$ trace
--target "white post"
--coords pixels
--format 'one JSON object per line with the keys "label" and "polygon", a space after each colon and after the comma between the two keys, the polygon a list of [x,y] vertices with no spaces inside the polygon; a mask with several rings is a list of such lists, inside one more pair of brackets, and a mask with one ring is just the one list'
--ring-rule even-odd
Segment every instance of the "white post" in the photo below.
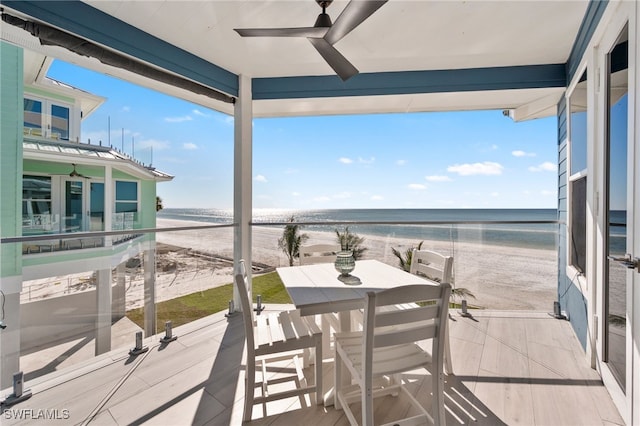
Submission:
{"label": "white post", "polygon": [[[105,166],[104,197],[104,231],[112,231],[113,215],[115,211],[114,183],[112,177],[112,167],[109,165]],[[112,236],[106,236],[104,245],[107,247],[112,245]]]}
{"label": "white post", "polygon": [[[251,284],[251,268],[252,260],[251,256],[252,230],[249,224],[252,218],[252,99],[251,78],[244,75],[239,75],[239,96],[235,103],[234,116],[234,223],[239,224],[234,230],[234,276],[240,259],[244,259],[247,266],[247,276]],[[236,287],[234,285],[234,305],[237,307],[241,306]]]}
{"label": "white post", "polygon": [[106,269],[98,270],[96,274],[97,278],[96,287],[96,321],[95,344],[95,356],[99,355],[111,350],[111,324],[112,316],[111,312],[112,304],[112,273],[110,268]]}
{"label": "white post", "polygon": [[4,321],[3,326],[7,327],[0,330],[0,389],[6,389],[12,385],[13,374],[20,371],[20,343],[21,335],[20,300],[20,288],[22,277],[2,277],[1,289],[4,293]]}

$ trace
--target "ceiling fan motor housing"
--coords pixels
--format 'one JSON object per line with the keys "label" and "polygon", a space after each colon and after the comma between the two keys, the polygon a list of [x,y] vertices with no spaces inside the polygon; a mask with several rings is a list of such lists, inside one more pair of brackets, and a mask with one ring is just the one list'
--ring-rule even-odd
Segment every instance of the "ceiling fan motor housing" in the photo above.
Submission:
{"label": "ceiling fan motor housing", "polygon": [[314,27],[319,28],[328,28],[332,26],[332,22],[330,16],[324,12],[320,14],[319,14],[315,22]]}

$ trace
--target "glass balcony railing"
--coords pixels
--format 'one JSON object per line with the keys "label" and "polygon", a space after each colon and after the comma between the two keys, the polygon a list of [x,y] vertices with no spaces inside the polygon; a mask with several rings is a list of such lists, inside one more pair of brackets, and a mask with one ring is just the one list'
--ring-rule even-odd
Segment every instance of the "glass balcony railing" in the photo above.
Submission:
{"label": "glass balcony railing", "polygon": [[[192,222],[161,220],[166,228],[136,229],[136,238],[128,240],[124,237],[131,234],[123,216],[123,229],[106,232],[79,233],[74,236],[55,234],[57,241],[73,238],[82,241],[112,241],[95,250],[73,251],[56,251],[46,256],[26,256],[20,248],[33,243],[30,236],[2,239],[3,260],[22,255],[22,289],[20,293],[6,295],[5,325],[20,329],[19,366],[28,380],[74,365],[105,351],[121,348],[124,354],[135,345],[135,334],[164,336],[165,323],[170,320],[174,328],[227,309],[232,298],[234,224],[196,225]],[[550,311],[557,296],[557,222],[490,223],[301,223],[300,233],[307,235],[306,244],[336,243],[336,230],[343,234],[347,227],[351,234],[361,238],[362,257],[398,266],[401,258],[406,259],[407,251],[417,246],[453,256],[453,285],[459,298],[465,298],[470,309],[529,310]],[[288,257],[278,244],[287,223],[261,223],[252,225],[252,261],[254,295],[261,294],[264,303],[290,303],[274,268],[289,265]]]}

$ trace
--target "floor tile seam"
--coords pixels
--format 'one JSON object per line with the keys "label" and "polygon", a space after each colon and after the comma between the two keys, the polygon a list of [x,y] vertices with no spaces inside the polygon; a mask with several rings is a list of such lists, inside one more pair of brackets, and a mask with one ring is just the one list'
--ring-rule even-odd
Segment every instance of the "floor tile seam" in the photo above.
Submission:
{"label": "floor tile seam", "polygon": [[[564,373],[548,365],[544,361],[539,361],[533,357],[533,355],[529,354],[528,359],[530,364],[533,363],[557,375],[562,378],[566,379],[579,380],[584,380],[586,385],[588,379],[580,372],[580,378],[573,378],[568,376]],[[568,354],[575,366],[578,362],[573,353],[570,349],[566,349],[544,344],[536,343],[536,345],[541,346],[552,348],[554,352],[562,351]]]}

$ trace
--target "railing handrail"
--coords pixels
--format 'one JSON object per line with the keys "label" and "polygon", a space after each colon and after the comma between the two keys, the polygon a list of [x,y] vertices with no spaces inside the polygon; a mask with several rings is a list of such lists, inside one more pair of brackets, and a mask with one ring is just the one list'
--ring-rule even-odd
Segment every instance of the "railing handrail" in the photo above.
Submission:
{"label": "railing handrail", "polygon": [[[477,220],[450,220],[448,221],[331,221],[257,222],[248,222],[252,226],[285,226],[290,225],[311,226],[342,225],[340,226],[363,225],[422,225],[426,226],[433,225],[500,225],[505,224],[509,225],[520,224],[538,225],[545,224],[559,225],[565,222],[557,220],[519,220],[505,221]],[[0,238],[0,244],[23,242],[38,241],[53,239],[60,239],[60,240],[136,234],[143,234],[163,232],[180,231],[234,227],[238,227],[237,223],[225,224],[197,225],[174,227],[149,228],[121,230],[115,231],[98,231],[69,233],[47,234],[24,236],[6,237]]]}
{"label": "railing handrail", "polygon": [[67,239],[90,238],[109,236],[155,233],[177,231],[184,231],[204,229],[236,227],[236,224],[215,224],[211,225],[205,225],[173,227],[132,229],[113,231],[101,231],[79,232],[69,233],[47,234],[24,236],[6,237],[0,238],[0,244],[11,243],[49,240],[54,239],[66,240]]}
{"label": "railing handrail", "polygon": [[564,221],[554,220],[524,220],[502,221],[480,220],[468,221],[470,220],[448,220],[446,221],[325,221],[319,222],[311,221],[261,222],[249,222],[253,226],[275,226],[298,225],[306,226],[329,225],[461,225],[470,224],[475,225],[528,224],[564,224]]}

